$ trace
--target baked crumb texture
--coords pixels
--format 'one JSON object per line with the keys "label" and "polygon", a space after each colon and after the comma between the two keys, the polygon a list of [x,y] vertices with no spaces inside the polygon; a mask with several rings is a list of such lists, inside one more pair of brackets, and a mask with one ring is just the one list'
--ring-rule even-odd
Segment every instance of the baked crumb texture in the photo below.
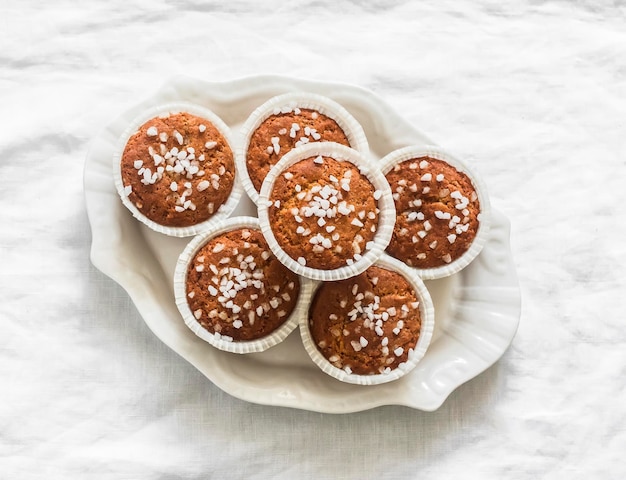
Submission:
{"label": "baked crumb texture", "polygon": [[188,305],[198,323],[217,338],[226,341],[244,341],[262,338],[279,328],[290,316],[297,302],[300,289],[298,276],[283,266],[271,252],[260,230],[249,228],[240,228],[220,235],[210,240],[199,249],[189,264],[186,280],[186,292]]}
{"label": "baked crumb texture", "polygon": [[468,250],[478,231],[480,207],[476,191],[469,177],[446,162],[428,157],[421,157],[404,161],[396,165],[385,175],[390,185],[396,209],[396,221],[392,237],[387,249],[387,253],[413,267],[423,269],[435,268],[451,263],[460,257]]}
{"label": "baked crumb texture", "polygon": [[401,274],[378,266],[373,266],[364,272],[350,279],[321,283],[309,308],[309,328],[313,342],[324,357],[333,365],[349,374],[372,375],[389,373],[407,360],[414,350],[420,335],[421,323],[420,305],[414,289]]}
{"label": "baked crumb texture", "polygon": [[163,117],[156,117],[143,124],[128,140],[121,158],[121,171],[124,193],[142,214],[157,224],[170,227],[185,227],[198,224],[209,219],[226,202],[233,188],[235,175],[234,157],[230,146],[222,134],[207,120],[188,113],[176,113]]}
{"label": "baked crumb texture", "polygon": [[379,215],[378,200],[381,194],[353,163],[319,155],[301,160],[284,170],[276,179],[269,198],[268,218],[274,236],[279,246],[293,259],[304,266],[322,270],[331,270],[354,264],[370,247],[378,227]]}
{"label": "baked crumb texture", "polygon": [[246,164],[249,177],[255,189],[259,192],[264,179],[272,166],[278,162],[280,158],[294,148],[311,142],[330,141],[350,146],[348,139],[345,133],[335,120],[313,109],[301,109],[297,107],[286,107],[282,109],[277,109],[252,133],[246,153]]}

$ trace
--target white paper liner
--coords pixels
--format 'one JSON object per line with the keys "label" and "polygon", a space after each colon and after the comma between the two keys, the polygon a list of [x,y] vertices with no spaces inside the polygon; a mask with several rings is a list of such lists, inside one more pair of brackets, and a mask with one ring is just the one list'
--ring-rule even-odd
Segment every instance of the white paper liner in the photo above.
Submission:
{"label": "white paper liner", "polygon": [[[409,359],[388,373],[365,375],[353,374],[334,366],[317,348],[312,338],[309,327],[309,311],[304,312],[299,321],[299,328],[304,347],[313,362],[325,373],[336,379],[346,383],[361,385],[378,385],[399,379],[414,369],[426,353],[431,341],[434,332],[435,318],[434,306],[431,296],[422,279],[417,275],[415,271],[402,262],[390,256],[385,254],[373,265],[400,273],[407,280],[414,290],[419,301],[419,308],[422,322],[418,341]],[[309,307],[316,293],[323,282],[317,282],[311,287],[309,303]]]}
{"label": "white paper liner", "polygon": [[236,157],[237,168],[240,172],[244,190],[254,203],[258,203],[259,194],[253,184],[248,173],[246,161],[248,145],[253,134],[264,120],[275,114],[274,109],[288,106],[314,110],[336,121],[346,135],[351,147],[366,156],[369,151],[367,139],[363,129],[359,122],[341,105],[325,96],[304,92],[294,92],[273,97],[253,111],[242,127],[240,132],[241,138]]}
{"label": "white paper liner", "polygon": [[[257,207],[260,226],[270,248],[279,260],[291,270],[304,277],[316,280],[329,281],[345,279],[363,272],[370,266],[382,255],[392,236],[396,216],[395,207],[389,184],[377,165],[367,159],[354,149],[332,142],[316,142],[293,149],[288,153],[270,170],[262,186]],[[359,260],[354,261],[351,265],[346,265],[339,268],[326,270],[313,268],[299,263],[285,252],[278,243],[272,230],[268,214],[269,200],[275,181],[282,172],[299,161],[320,155],[343,161],[347,161],[358,167],[365,167],[368,172],[364,175],[382,195],[377,202],[379,213],[377,230],[368,249]]]}
{"label": "white paper liner", "polygon": [[215,127],[225,139],[235,156],[236,149],[230,129],[218,116],[209,109],[196,104],[184,102],[177,102],[160,105],[149,108],[131,122],[121,136],[113,156],[113,174],[116,188],[123,203],[133,216],[154,231],[170,236],[179,237],[186,237],[195,235],[207,229],[227,218],[237,207],[243,193],[243,187],[241,181],[241,174],[235,165],[235,175],[232,190],[227,199],[210,218],[198,224],[182,227],[172,227],[159,224],[142,214],[124,192],[124,187],[121,172],[121,158],[129,138],[145,123],[151,119],[162,115],[178,113],[189,113],[205,119]]}
{"label": "white paper liner", "polygon": [[196,335],[215,347],[221,350],[233,353],[243,354],[264,351],[281,342],[297,327],[299,318],[306,313],[307,305],[307,300],[310,296],[310,286],[299,278],[300,286],[298,299],[291,314],[280,327],[262,338],[244,341],[227,341],[206,330],[196,319],[187,302],[186,281],[188,268],[196,253],[210,240],[224,233],[241,228],[247,228],[259,230],[258,218],[241,216],[230,218],[197,236],[192,239],[180,255],[175,268],[174,281],[175,302],[186,324]]}
{"label": "white paper liner", "polygon": [[465,163],[439,147],[433,146],[409,146],[393,151],[380,160],[382,170],[385,175],[396,165],[408,160],[425,156],[446,162],[468,176],[477,194],[480,207],[479,219],[479,226],[475,237],[467,251],[457,259],[448,264],[433,268],[423,268],[409,267],[416,271],[421,278],[428,280],[446,277],[457,273],[471,263],[481,251],[488,238],[491,221],[491,206],[485,185],[480,176]]}

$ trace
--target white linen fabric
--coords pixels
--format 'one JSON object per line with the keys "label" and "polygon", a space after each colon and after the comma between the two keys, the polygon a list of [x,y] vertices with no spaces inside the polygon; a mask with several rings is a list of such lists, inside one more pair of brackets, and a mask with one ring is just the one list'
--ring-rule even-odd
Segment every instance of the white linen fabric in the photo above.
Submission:
{"label": "white linen fabric", "polygon": [[[12,479],[389,478],[625,479],[626,473],[626,331],[623,327],[626,284],[626,223],[624,219],[626,164],[626,5],[622,2],[565,1],[473,2],[350,1],[280,2],[174,0],[170,1],[47,2],[34,0],[0,5],[0,459],[0,478]],[[449,150],[475,164],[488,186],[493,205],[511,219],[513,255],[521,282],[522,314],[518,334],[500,362],[460,388],[434,413],[390,405],[354,414],[333,415],[247,403],[224,393],[164,345],[149,330],[124,291],[89,263],[90,231],[83,200],[83,163],[91,139],[114,118],[177,73],[217,82],[260,73],[282,74],[315,80],[348,82],[373,90],[415,126]]]}

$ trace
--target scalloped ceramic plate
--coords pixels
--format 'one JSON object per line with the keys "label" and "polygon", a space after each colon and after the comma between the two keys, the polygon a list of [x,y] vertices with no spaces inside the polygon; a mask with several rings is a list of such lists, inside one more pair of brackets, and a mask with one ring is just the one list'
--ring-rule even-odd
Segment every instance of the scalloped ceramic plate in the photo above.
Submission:
{"label": "scalloped ceramic plate", "polygon": [[[493,211],[491,232],[481,254],[461,272],[445,279],[427,281],[436,311],[434,337],[425,356],[413,371],[397,381],[375,386],[360,386],[343,383],[323,373],[306,354],[297,329],[282,343],[264,352],[244,355],[232,354],[215,349],[192,333],[184,323],[176,307],[172,281],[177,258],[191,238],[169,237],[153,232],[132,217],[120,200],[113,181],[111,157],[117,140],[126,126],[140,111],[155,105],[176,101],[194,102],[210,108],[232,128],[235,141],[239,141],[238,129],[254,109],[272,96],[293,91],[306,91],[328,96],[343,105],[362,125],[369,140],[372,158],[379,159],[393,150],[411,144],[434,144],[400,117],[373,93],[351,85],[324,83],[274,76],[263,76],[216,83],[184,77],[173,78],[153,95],[119,117],[94,139],[85,163],[84,184],[87,210],[92,230],[91,260],[95,266],[118,283],[127,291],[149,328],[167,345],[197,368],[210,380],[227,393],[250,402],[332,413],[356,412],[382,405],[400,404],[426,411],[436,410],[454,389],[478,375],[498,360],[509,346],[517,330],[520,316],[520,290],[510,251],[508,220],[499,212]],[[254,204],[245,196],[233,214],[255,214]]]}

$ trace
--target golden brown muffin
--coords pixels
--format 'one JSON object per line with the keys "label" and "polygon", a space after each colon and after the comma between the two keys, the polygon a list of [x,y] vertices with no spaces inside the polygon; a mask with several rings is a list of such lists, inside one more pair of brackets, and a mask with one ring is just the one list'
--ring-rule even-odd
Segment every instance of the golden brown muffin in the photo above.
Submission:
{"label": "golden brown muffin", "polygon": [[270,251],[264,238],[259,230],[251,228],[239,228],[220,235],[208,241],[195,255],[188,268],[186,282],[187,302],[197,321],[208,331],[226,340],[244,341],[262,338],[280,327],[289,317],[297,302],[300,286],[298,276],[282,265]]}
{"label": "golden brown muffin", "polygon": [[309,327],[314,344],[326,359],[336,367],[350,373],[362,375],[371,375],[389,372],[408,360],[410,352],[414,349],[420,336],[421,320],[418,297],[409,282],[399,273],[377,266],[373,266],[361,274],[345,280],[322,283],[314,297],[309,310]]}
{"label": "golden brown muffin", "polygon": [[154,118],[146,122],[129,139],[121,157],[121,174],[124,187],[124,192],[141,213],[158,224],[170,227],[185,227],[198,224],[210,218],[228,198],[233,188],[235,175],[234,159],[232,150],[224,136],[207,120],[188,113],[178,113]]}
{"label": "golden brown muffin", "polygon": [[372,241],[377,231],[379,216],[377,201],[381,194],[353,163],[319,155],[302,160],[287,168],[277,178],[272,189],[268,211],[269,222],[277,243],[292,258],[301,264],[315,269],[330,270],[339,268],[359,260],[369,247],[368,242]]}
{"label": "golden brown muffin", "polygon": [[295,147],[311,142],[324,141],[330,141],[350,146],[348,139],[345,133],[335,120],[315,110],[309,109],[290,108],[279,111],[265,119],[253,133],[250,140],[246,154],[246,164],[249,177],[256,190],[260,191],[262,183],[272,166],[278,162],[280,158]]}
{"label": "golden brown muffin", "polygon": [[388,172],[386,177],[391,187],[396,209],[396,223],[391,241],[387,249],[387,253],[413,267],[423,269],[439,267],[455,260],[468,250],[476,235],[479,225],[480,206],[475,188],[467,175],[444,161],[427,157],[420,157],[399,163]]}

